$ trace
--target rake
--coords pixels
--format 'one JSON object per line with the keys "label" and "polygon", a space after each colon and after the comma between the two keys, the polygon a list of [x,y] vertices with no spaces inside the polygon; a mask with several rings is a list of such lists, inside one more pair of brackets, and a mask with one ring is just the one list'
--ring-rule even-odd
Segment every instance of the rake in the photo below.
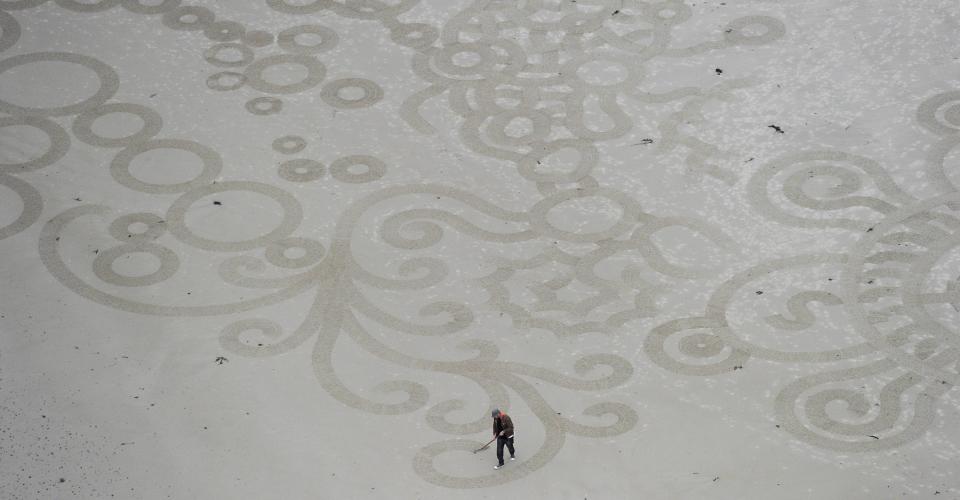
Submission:
{"label": "rake", "polygon": [[473,451],[474,455],[475,454],[489,447],[489,446],[493,441],[497,439],[497,437],[495,437],[489,441],[481,447]]}

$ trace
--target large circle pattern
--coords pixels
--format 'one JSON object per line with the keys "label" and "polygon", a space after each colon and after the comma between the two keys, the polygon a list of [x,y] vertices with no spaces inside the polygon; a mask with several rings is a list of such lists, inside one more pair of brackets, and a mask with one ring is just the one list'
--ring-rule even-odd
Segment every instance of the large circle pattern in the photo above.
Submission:
{"label": "large circle pattern", "polygon": [[[302,54],[275,54],[256,60],[245,69],[245,74],[251,87],[261,92],[277,94],[288,94],[300,92],[314,87],[322,81],[326,74],[326,67],[318,60],[308,55]],[[281,64],[298,64],[303,66],[308,70],[305,78],[299,82],[288,84],[276,84],[263,79],[263,73],[267,68]]]}
{"label": "large circle pattern", "polygon": [[[132,103],[108,103],[82,113],[73,121],[72,130],[75,136],[81,141],[91,145],[103,147],[122,147],[149,139],[159,133],[162,128],[162,118],[157,112],[145,106]],[[92,128],[95,121],[99,118],[114,113],[128,113],[138,116],[143,122],[141,129],[127,136],[115,138],[97,135]]]}
{"label": "large circle pattern", "polygon": [[0,112],[11,114],[22,114],[44,116],[60,116],[76,114],[103,104],[115,94],[119,87],[119,80],[115,71],[108,65],[94,58],[78,54],[63,52],[36,52],[14,56],[0,61],[0,74],[6,71],[19,66],[41,61],[67,62],[83,66],[93,71],[98,77],[100,81],[100,87],[94,95],[80,102],[64,106],[46,107],[31,107],[19,106],[0,99]]}
{"label": "large circle pattern", "polygon": [[[219,174],[222,168],[222,160],[217,152],[208,147],[193,141],[180,139],[157,139],[133,144],[118,153],[111,163],[110,170],[113,177],[118,183],[135,190],[147,193],[158,194],[181,193],[213,182]],[[200,158],[203,164],[203,170],[193,179],[186,182],[171,184],[156,184],[144,182],[134,177],[130,171],[130,165],[136,156],[155,149],[178,149],[190,152]]]}
{"label": "large circle pattern", "polygon": [[[201,249],[226,252],[243,251],[263,247],[289,236],[296,230],[302,220],[302,208],[296,199],[287,192],[271,185],[248,181],[229,181],[196,188],[184,194],[172,203],[166,215],[168,229],[176,238],[185,243]],[[264,235],[246,240],[236,241],[218,241],[199,236],[186,226],[186,216],[189,209],[196,201],[208,195],[227,191],[246,191],[261,194],[275,200],[283,209],[283,217],[281,223],[271,231]]]}
{"label": "large circle pattern", "polygon": [[50,143],[50,148],[40,156],[32,160],[18,163],[10,163],[0,162],[0,172],[18,172],[34,170],[48,166],[54,163],[65,156],[71,146],[69,136],[63,128],[51,120],[33,116],[7,116],[0,118],[0,128],[15,126],[28,126],[38,129],[46,135]]}

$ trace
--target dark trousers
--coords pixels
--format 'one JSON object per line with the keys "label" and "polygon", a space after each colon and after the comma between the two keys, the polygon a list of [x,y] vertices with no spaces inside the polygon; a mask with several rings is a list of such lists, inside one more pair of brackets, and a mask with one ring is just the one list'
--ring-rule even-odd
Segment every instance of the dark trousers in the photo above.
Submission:
{"label": "dark trousers", "polygon": [[508,449],[512,458],[515,455],[514,444],[514,437],[512,436],[508,438],[500,435],[497,439],[497,456],[500,466],[504,465],[503,449],[505,444]]}

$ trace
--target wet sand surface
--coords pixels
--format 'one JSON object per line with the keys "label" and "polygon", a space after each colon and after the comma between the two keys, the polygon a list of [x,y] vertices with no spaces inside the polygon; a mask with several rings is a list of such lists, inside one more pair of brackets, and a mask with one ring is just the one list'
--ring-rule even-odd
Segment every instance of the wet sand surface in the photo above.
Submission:
{"label": "wet sand surface", "polygon": [[[954,1],[773,0],[260,0],[253,2],[154,0],[0,0],[0,497],[15,499],[84,498],[590,499],[815,499],[960,498],[960,215],[960,9]],[[490,408],[502,408],[516,424],[517,460],[496,471],[495,447],[472,453],[491,437]]]}

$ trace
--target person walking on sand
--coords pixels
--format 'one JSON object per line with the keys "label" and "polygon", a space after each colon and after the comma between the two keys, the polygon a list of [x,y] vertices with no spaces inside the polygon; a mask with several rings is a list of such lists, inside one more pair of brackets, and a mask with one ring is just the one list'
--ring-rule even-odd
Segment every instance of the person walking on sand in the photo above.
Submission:
{"label": "person walking on sand", "polygon": [[514,437],[514,426],[511,417],[497,409],[492,410],[493,424],[493,433],[497,440],[497,451],[498,465],[493,468],[498,469],[504,466],[503,448],[506,445],[510,453],[510,461],[515,460]]}

